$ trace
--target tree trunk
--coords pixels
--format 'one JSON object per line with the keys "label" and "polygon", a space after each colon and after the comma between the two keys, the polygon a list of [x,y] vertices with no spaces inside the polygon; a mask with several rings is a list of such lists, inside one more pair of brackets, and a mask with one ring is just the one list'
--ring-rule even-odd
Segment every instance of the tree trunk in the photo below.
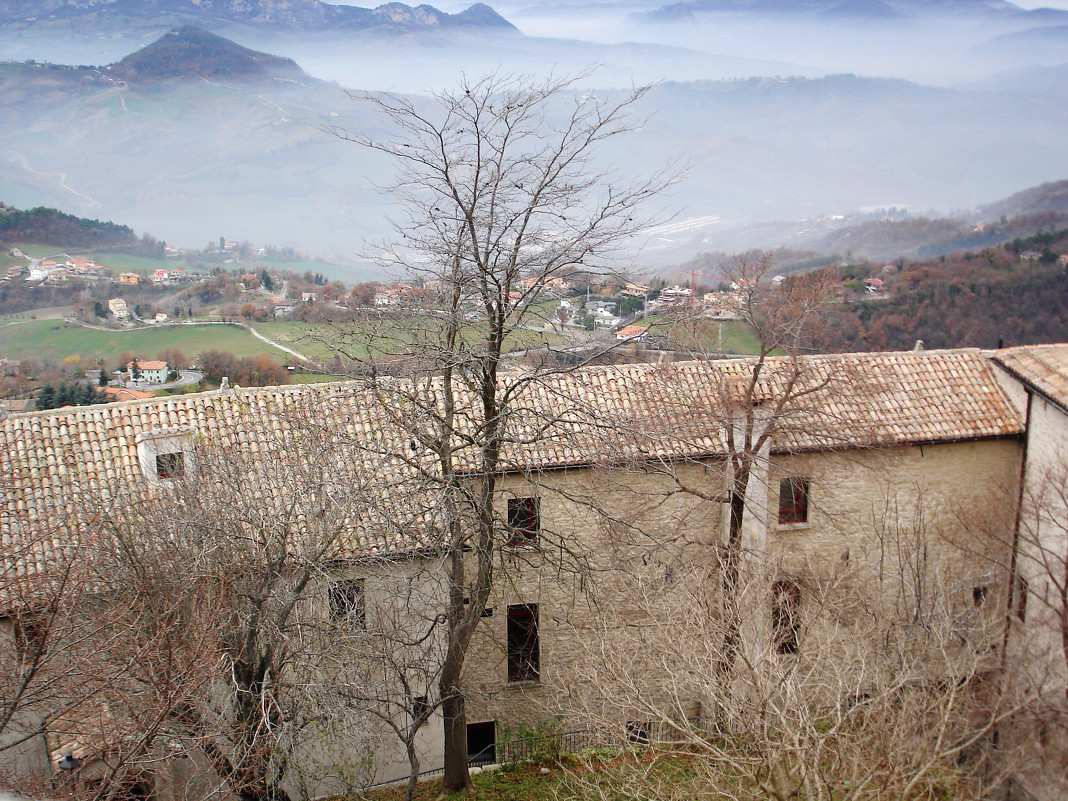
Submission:
{"label": "tree trunk", "polygon": [[733,466],[730,492],[728,538],[724,548],[723,569],[723,596],[722,607],[724,618],[723,650],[719,666],[722,675],[727,676],[732,672],[737,657],[740,640],[740,623],[738,610],[742,533],[745,511],[746,494],[750,475],[751,463],[748,458],[737,457]]}
{"label": "tree trunk", "polygon": [[406,751],[409,760],[410,772],[405,793],[405,801],[413,801],[415,796],[420,770],[420,762],[415,744],[416,729],[413,727],[410,737],[405,743]]}
{"label": "tree trunk", "polygon": [[440,686],[442,698],[442,709],[444,725],[445,752],[442,794],[452,794],[468,790],[471,785],[468,763],[467,748],[467,728],[465,700],[456,683],[443,674]]}

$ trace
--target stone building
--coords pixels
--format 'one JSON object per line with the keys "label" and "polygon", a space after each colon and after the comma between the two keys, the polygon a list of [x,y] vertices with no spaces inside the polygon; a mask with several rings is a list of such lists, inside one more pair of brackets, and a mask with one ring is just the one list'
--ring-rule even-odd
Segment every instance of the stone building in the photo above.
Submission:
{"label": "stone building", "polygon": [[[933,614],[958,644],[941,669],[989,671],[990,664],[960,664],[961,655],[999,652],[1004,634],[1022,649],[1011,591],[1025,575],[1028,598],[1042,586],[1013,555],[1021,474],[1033,488],[1036,460],[1057,461],[1068,373],[1068,345],[994,352],[967,350],[771,359],[756,379],[745,360],[588,368],[530,383],[514,418],[498,506],[506,539],[496,551],[498,577],[464,668],[470,752],[491,752],[505,733],[564,714],[642,741],[651,738],[655,709],[670,709],[679,720],[701,719],[719,702],[708,683],[680,683],[665,670],[665,658],[708,674],[723,652],[698,653],[691,635],[717,619],[720,596],[738,442],[769,437],[753,454],[737,551],[753,581],[736,587],[738,649],[745,659],[775,672],[812,654],[833,653],[855,695],[888,680],[886,666],[872,667],[854,644],[887,630],[863,627],[866,620]],[[162,501],[180,480],[222,486],[210,462],[213,449],[247,459],[229,503],[259,504],[274,526],[290,525],[307,548],[311,511],[288,519],[286,509],[316,494],[269,474],[267,464],[304,464],[307,437],[333,442],[322,455],[335,482],[333,543],[309,594],[319,615],[359,630],[368,671],[404,662],[403,671],[379,682],[381,694],[400,693],[398,716],[433,702],[441,633],[434,634],[443,584],[434,531],[445,522],[443,496],[417,472],[425,455],[365,385],[354,383],[216,392],[24,416],[0,423],[4,543],[11,553],[3,601],[10,620],[26,597],[10,588],[32,586],[65,543],[84,537],[111,510]],[[385,725],[375,732],[373,775],[377,781],[403,777],[408,760]],[[441,721],[436,712],[415,737],[425,770],[441,764]],[[326,742],[319,750],[346,758],[338,743]],[[23,753],[23,764],[42,764],[44,756]],[[1064,527],[1065,514],[1059,506],[1048,513]],[[1039,405],[1053,422],[1040,429]],[[361,489],[342,500],[343,483]],[[88,758],[93,746],[88,736],[79,746]],[[750,395],[736,390],[753,377]]]}

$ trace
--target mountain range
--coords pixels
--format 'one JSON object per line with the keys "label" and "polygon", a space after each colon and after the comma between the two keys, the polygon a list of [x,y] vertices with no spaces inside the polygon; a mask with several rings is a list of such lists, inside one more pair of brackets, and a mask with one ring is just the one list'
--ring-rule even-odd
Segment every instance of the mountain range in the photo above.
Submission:
{"label": "mountain range", "polygon": [[314,0],[7,0],[0,10],[0,25],[30,25],[34,23],[69,22],[82,27],[94,24],[113,26],[116,20],[154,22],[164,18],[203,25],[215,22],[236,22],[266,26],[283,26],[305,30],[388,28],[403,30],[433,27],[474,27],[511,28],[511,24],[485,4],[478,3],[457,14],[449,14],[427,5],[412,7],[395,1],[372,9],[350,5],[335,5]]}
{"label": "mountain range", "polygon": [[[334,13],[313,0],[201,1],[203,8],[251,14],[252,23],[229,21],[242,35],[225,37],[186,25],[171,28],[100,68],[15,61],[0,65],[0,198],[21,207],[47,205],[82,215],[125,220],[138,230],[193,245],[219,237],[298,247],[307,252],[349,259],[385,234],[390,201],[374,188],[391,182],[388,162],[326,132],[339,129],[389,138],[389,129],[353,97],[382,85],[425,90],[450,84],[450,75],[553,65],[565,70],[593,53],[608,65],[575,85],[575,94],[619,100],[634,75],[686,75],[654,86],[634,108],[638,131],[607,143],[601,164],[629,177],[660,164],[687,163],[690,169],[662,204],[672,223],[650,233],[640,259],[649,265],[677,263],[695,252],[781,245],[804,248],[853,219],[878,218],[880,209],[908,209],[913,216],[967,209],[1062,176],[1068,160],[1068,88],[1064,66],[1036,64],[950,86],[852,74],[805,74],[788,64],[637,42],[601,45],[525,36],[508,27],[463,27],[413,33],[390,27],[335,32],[257,21],[273,7]],[[64,46],[98,25],[111,24],[114,38],[128,34],[120,9],[189,7],[185,0],[133,3],[128,0],[52,0],[49,35],[53,48],[62,29]],[[0,24],[0,47],[33,48],[33,22]],[[355,78],[331,83],[329,68],[346,59]],[[249,43],[261,39],[278,44],[268,52]],[[96,30],[92,42],[120,41]],[[55,16],[89,8],[89,17]],[[996,1],[993,12],[1017,13]],[[140,33],[177,13],[168,11]]]}

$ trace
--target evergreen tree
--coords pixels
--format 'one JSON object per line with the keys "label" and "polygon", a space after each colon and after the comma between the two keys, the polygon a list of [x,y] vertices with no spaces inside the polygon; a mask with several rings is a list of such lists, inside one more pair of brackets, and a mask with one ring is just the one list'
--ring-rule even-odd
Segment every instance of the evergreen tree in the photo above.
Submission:
{"label": "evergreen tree", "polygon": [[65,382],[61,382],[56,390],[54,404],[53,408],[61,408],[65,406],[75,405],[74,395],[70,386]]}
{"label": "evergreen tree", "polygon": [[267,271],[265,269],[261,271],[260,280],[261,286],[268,291],[273,291],[274,286],[273,281]]}
{"label": "evergreen tree", "polygon": [[40,390],[37,397],[37,408],[43,410],[55,408],[55,404],[56,388],[50,383],[46,383]]}
{"label": "evergreen tree", "polygon": [[108,386],[108,379],[106,371],[102,367],[99,372],[99,386],[103,388],[104,387]]}

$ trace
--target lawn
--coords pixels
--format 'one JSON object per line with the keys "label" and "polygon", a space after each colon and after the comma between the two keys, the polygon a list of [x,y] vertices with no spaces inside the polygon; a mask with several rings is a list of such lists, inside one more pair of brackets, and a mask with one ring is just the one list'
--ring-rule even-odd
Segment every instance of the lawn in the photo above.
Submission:
{"label": "lawn", "polygon": [[51,320],[39,320],[0,326],[0,355],[14,360],[28,358],[60,360],[71,355],[81,355],[96,359],[111,360],[124,351],[131,351],[150,358],[165,348],[176,348],[191,357],[205,350],[229,351],[238,357],[267,354],[286,362],[290,357],[256,338],[243,329],[231,326],[171,326],[159,328],[109,331],[98,331]]}

